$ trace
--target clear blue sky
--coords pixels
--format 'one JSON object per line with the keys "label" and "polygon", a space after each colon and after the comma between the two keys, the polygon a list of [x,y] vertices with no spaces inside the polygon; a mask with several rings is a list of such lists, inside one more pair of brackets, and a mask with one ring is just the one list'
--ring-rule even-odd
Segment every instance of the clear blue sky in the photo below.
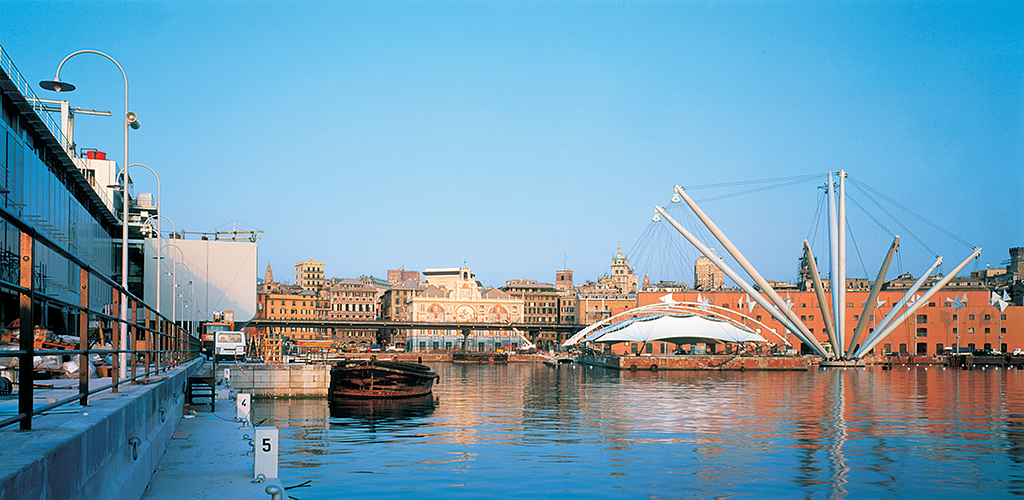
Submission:
{"label": "clear blue sky", "polygon": [[[129,76],[131,105],[144,127],[132,132],[130,161],[146,163],[161,173],[164,213],[187,232],[227,229],[238,219],[241,228],[265,231],[259,243],[259,274],[271,263],[278,278],[293,279],[293,263],[312,258],[325,262],[328,276],[384,275],[388,269],[469,266],[488,287],[517,277],[552,282],[555,270],[567,265],[578,283],[607,273],[617,245],[638,254],[632,263],[656,279],[692,280],[692,250],[653,257],[650,226],[655,206],[668,204],[674,187],[811,174],[846,169],[852,177],[902,203],[985,252],[968,270],[1003,262],[1008,247],[1024,245],[1024,3],[1018,2],[210,2],[6,2],[0,3],[0,43],[29,81],[50,80],[63,56],[85,47],[106,52],[119,61]],[[702,205],[769,279],[793,280],[803,239],[812,231],[818,195],[814,181],[754,195],[706,202]],[[122,110],[122,80],[114,65],[97,56],[82,55],[65,65],[61,77],[80,88],[69,97],[73,106]],[[850,217],[860,257],[852,255],[850,276],[874,275],[890,238],[852,207]],[[120,162],[121,130],[117,118],[79,117],[75,135],[79,147],[104,149]],[[896,215],[951,267],[968,255],[970,248],[901,213]],[[903,240],[902,270],[919,274],[930,265],[930,253],[890,223]],[[156,191],[148,172],[133,173],[137,192]],[[697,200],[721,193],[693,190]]]}

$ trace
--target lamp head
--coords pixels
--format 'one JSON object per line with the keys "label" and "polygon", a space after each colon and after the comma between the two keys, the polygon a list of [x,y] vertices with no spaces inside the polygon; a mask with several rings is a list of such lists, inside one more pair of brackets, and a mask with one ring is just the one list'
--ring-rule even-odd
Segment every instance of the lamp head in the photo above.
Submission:
{"label": "lamp head", "polygon": [[126,123],[133,129],[138,130],[141,125],[137,118],[137,115],[133,112],[129,111],[125,116]]}
{"label": "lamp head", "polygon": [[56,79],[52,81],[41,81],[39,84],[42,89],[58,92],[67,91],[73,91],[77,88],[75,86],[69,83],[60,81]]}

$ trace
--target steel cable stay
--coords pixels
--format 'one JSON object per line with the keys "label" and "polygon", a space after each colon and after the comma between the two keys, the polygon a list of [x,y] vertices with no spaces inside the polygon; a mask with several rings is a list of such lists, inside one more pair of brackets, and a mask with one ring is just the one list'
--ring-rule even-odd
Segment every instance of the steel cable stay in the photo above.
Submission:
{"label": "steel cable stay", "polygon": [[801,182],[820,178],[820,174],[805,174],[805,175],[766,179],[742,181],[736,181],[721,183],[699,185],[685,186],[686,190],[716,188],[749,185],[762,183],[777,182],[797,181]]}
{"label": "steel cable stay", "polygon": [[912,216],[971,249],[977,248],[976,246],[929,220],[905,206],[899,203],[873,188],[853,178],[849,178],[859,190],[869,190]]}
{"label": "steel cable stay", "polygon": [[724,199],[751,194],[794,185],[803,183],[809,181],[808,177],[797,180],[783,183],[770,186],[762,187],[738,192],[705,198],[696,201],[702,203]]}
{"label": "steel cable stay", "polygon": [[827,238],[820,240],[818,238],[825,230],[821,222],[825,215],[825,208],[827,200],[827,192],[822,189],[818,202],[815,214],[811,222],[807,238],[808,242],[812,249],[815,255],[829,255],[825,250],[824,252],[822,246],[826,243],[819,243]]}
{"label": "steel cable stay", "polygon": [[846,227],[852,242],[859,261],[862,267],[862,271],[864,272],[864,276],[868,279],[869,275],[865,265],[854,235],[852,227],[849,223],[849,219],[847,221]]}
{"label": "steel cable stay", "polygon": [[671,281],[682,282],[685,277],[683,263],[687,257],[687,252],[677,239],[671,236],[669,229],[653,220],[644,230],[630,249],[627,255],[632,258],[636,268],[643,274],[655,281]]}

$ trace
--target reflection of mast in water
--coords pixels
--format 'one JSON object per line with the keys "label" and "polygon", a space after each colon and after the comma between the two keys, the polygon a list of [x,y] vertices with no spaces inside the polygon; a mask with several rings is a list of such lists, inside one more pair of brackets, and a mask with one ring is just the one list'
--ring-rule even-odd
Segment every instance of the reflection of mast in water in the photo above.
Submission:
{"label": "reflection of mast in water", "polygon": [[832,441],[827,450],[830,470],[830,482],[829,499],[835,499],[844,498],[848,493],[845,487],[849,470],[846,464],[843,449],[848,434],[845,418],[845,397],[844,382],[847,370],[832,370],[829,383],[833,400],[831,415],[832,433]]}

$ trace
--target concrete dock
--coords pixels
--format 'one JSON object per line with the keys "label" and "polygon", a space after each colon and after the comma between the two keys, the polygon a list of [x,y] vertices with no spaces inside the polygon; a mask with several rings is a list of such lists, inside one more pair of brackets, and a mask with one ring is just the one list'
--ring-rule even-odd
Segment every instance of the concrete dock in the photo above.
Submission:
{"label": "concrete dock", "polygon": [[146,500],[225,499],[248,499],[271,498],[266,491],[268,485],[282,486],[277,478],[257,482],[254,478],[252,447],[247,442],[255,436],[252,429],[235,420],[235,403],[230,400],[219,400],[214,413],[204,406],[194,408],[195,415],[184,415],[153,475],[142,497]]}
{"label": "concrete dock", "polygon": [[[266,491],[267,486],[281,484],[273,479],[254,484],[254,457],[248,454],[252,449],[244,435],[254,436],[254,431],[235,420],[235,401],[218,399],[215,413],[208,405],[194,406],[195,415],[185,415],[185,389],[188,376],[211,374],[210,364],[197,359],[152,377],[143,384],[121,384],[118,394],[106,390],[90,396],[88,407],[75,404],[59,407],[33,419],[32,430],[23,431],[15,424],[0,430],[0,499],[106,499],[271,498]],[[36,404],[41,405],[76,395],[78,380],[45,380],[34,392]],[[0,398],[0,415],[16,415],[18,408],[17,394]],[[110,378],[89,379],[93,387],[109,386]]]}

